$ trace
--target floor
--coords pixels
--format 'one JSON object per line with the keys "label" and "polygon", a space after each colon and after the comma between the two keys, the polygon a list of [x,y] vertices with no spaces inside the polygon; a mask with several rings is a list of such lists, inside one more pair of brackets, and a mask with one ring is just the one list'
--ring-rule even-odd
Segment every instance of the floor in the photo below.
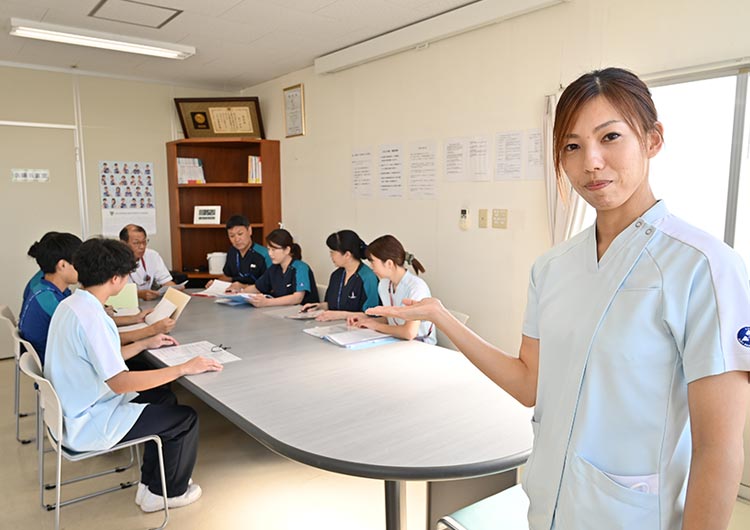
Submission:
{"label": "floor", "polygon": [[[290,461],[269,451],[191,395],[175,385],[180,401],[198,409],[201,421],[201,438],[198,462],[193,477],[203,488],[203,497],[193,505],[170,511],[169,529],[204,530],[213,528],[291,530],[307,529],[384,530],[383,485],[378,481],[333,474]],[[54,529],[54,515],[39,506],[35,444],[21,445],[14,440],[13,397],[13,360],[0,360],[0,452],[4,454],[0,486],[0,529]],[[61,510],[61,528],[106,530],[153,527],[161,523],[161,514],[144,514],[134,503],[135,490],[130,488],[66,507]],[[407,483],[407,530],[425,530],[425,489],[422,483]],[[125,454],[77,463],[63,463],[63,477],[103,469],[127,459]],[[101,487],[138,477],[132,468],[121,475],[104,477],[83,485],[63,487],[63,496],[85,491],[92,485]],[[750,504],[737,501],[729,530],[745,530],[750,528]],[[33,393],[29,384],[22,380],[22,402],[26,409],[33,407]],[[22,434],[33,435],[34,419],[22,419]],[[49,453],[46,468],[47,477],[53,477],[53,461]]]}

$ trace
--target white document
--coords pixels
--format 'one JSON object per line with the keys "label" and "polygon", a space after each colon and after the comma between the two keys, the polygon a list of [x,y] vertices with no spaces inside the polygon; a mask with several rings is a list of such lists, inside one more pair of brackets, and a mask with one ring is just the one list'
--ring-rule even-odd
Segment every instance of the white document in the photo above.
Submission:
{"label": "white document", "polygon": [[324,339],[337,345],[347,348],[355,349],[381,343],[398,341],[398,339],[389,335],[365,328],[351,328],[344,324],[339,324],[328,326],[321,326],[303,329],[304,332],[313,336]]}
{"label": "white document", "polygon": [[468,138],[469,170],[468,179],[472,181],[486,181],[490,180],[490,170],[489,152],[490,138],[481,135],[481,137]]}
{"label": "white document", "polygon": [[218,348],[213,344],[207,341],[196,342],[151,350],[147,350],[155,357],[164,363],[169,366],[175,366],[186,362],[195,357],[200,356],[214,359],[223,364],[240,360],[240,358],[230,353],[224,349]]}
{"label": "white document", "polygon": [[231,282],[222,281],[222,280],[215,279],[210,287],[206,289],[194,294],[198,296],[214,297],[218,296],[223,297],[227,295],[226,290],[231,286]]}
{"label": "white document", "polygon": [[496,148],[495,153],[495,180],[517,180],[522,178],[522,136],[520,131],[507,132],[497,133],[495,139]]}
{"label": "white document", "polygon": [[540,129],[532,129],[526,131],[525,145],[526,157],[526,165],[525,178],[528,180],[536,180],[543,179],[544,175],[543,152],[543,145],[542,133]]}
{"label": "white document", "polygon": [[373,195],[373,182],[372,159],[372,154],[369,150],[364,149],[353,151],[351,155],[351,163],[352,185],[353,194],[355,198],[371,198]]}
{"label": "white document", "polygon": [[185,289],[188,282],[187,280],[179,284],[173,285],[166,285],[161,287],[157,292],[161,295],[165,294],[167,290],[171,287],[178,290],[183,290]]}
{"label": "white document", "polygon": [[430,199],[436,197],[436,153],[435,142],[425,141],[421,142],[415,142],[410,145],[409,160],[410,172],[408,184],[409,196],[410,199]]}
{"label": "white document", "polygon": [[145,317],[145,325],[151,325],[165,318],[168,318],[172,316],[177,308],[177,306],[166,298],[163,298],[157,305],[152,312]]}
{"label": "white document", "polygon": [[466,162],[466,151],[467,149],[466,140],[462,138],[447,139],[444,146],[444,168],[445,180],[450,181],[463,181],[467,180]]}
{"label": "white document", "polygon": [[403,173],[402,150],[400,145],[381,145],[379,152],[379,162],[378,164],[379,174],[380,198],[399,198],[403,197]]}
{"label": "white document", "polygon": [[118,333],[132,331],[145,328],[148,325],[143,322],[139,323],[138,323],[130,325],[118,327]]}

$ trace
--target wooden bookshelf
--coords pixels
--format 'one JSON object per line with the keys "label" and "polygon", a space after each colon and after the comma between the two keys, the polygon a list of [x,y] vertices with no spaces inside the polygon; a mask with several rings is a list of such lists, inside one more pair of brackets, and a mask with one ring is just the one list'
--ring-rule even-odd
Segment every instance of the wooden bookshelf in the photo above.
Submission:
{"label": "wooden bookshelf", "polygon": [[[237,137],[233,138],[202,138],[179,140],[166,143],[172,255],[172,269],[186,273],[191,278],[208,278],[215,277],[207,272],[207,254],[217,251],[226,251],[230,245],[224,228],[229,216],[242,213],[250,219],[254,242],[265,244],[265,236],[281,222],[279,141]],[[177,157],[197,158],[202,161],[206,184],[178,184]],[[193,224],[194,207],[202,205],[221,205],[220,225]],[[262,157],[262,184],[248,183],[248,159],[250,155]]]}

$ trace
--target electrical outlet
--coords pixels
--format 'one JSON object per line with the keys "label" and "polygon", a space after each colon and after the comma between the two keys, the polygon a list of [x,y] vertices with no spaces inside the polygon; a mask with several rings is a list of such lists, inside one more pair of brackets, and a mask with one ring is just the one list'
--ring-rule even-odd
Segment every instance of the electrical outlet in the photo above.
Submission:
{"label": "electrical outlet", "polygon": [[479,210],[478,219],[478,224],[479,228],[487,228],[488,226],[488,211],[485,207],[485,209],[481,209]]}
{"label": "electrical outlet", "polygon": [[498,229],[508,229],[508,209],[492,209],[492,227]]}

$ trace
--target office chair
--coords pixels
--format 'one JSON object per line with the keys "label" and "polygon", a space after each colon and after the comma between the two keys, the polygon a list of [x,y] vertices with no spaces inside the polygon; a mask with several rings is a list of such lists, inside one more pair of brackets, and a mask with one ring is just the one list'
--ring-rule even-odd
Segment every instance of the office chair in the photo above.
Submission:
{"label": "office chair", "polygon": [[[123,484],[61,502],[61,487],[63,483],[61,479],[62,458],[72,462],[80,461],[116,451],[125,448],[130,448],[149,441],[154,442],[157,446],[158,456],[164,503],[164,518],[161,525],[151,530],[161,530],[167,525],[169,518],[163,451],[160,437],[156,435],[147,436],[117,444],[109,449],[92,451],[77,452],[66,449],[60,442],[63,434],[63,417],[61,404],[59,398],[50,381],[44,378],[38,356],[26,351],[20,358],[20,369],[36,383],[39,400],[40,412],[38,422],[40,426],[46,427],[48,441],[56,454],[56,502],[52,505],[46,505],[47,510],[55,510],[55,530],[60,530],[60,507],[135,485],[137,481]],[[41,444],[37,444],[40,451],[40,478],[43,468],[43,452]],[[85,477],[79,477],[76,481],[101,475],[101,473]]]}
{"label": "office chair", "polygon": [[5,344],[11,344],[12,355],[15,363],[14,374],[14,413],[16,425],[16,440],[22,444],[28,444],[32,442],[33,438],[20,438],[20,419],[34,414],[33,412],[20,412],[20,372],[19,361],[21,353],[20,344],[20,339],[12,312],[4,305],[0,310],[0,343]]}
{"label": "office chair", "polygon": [[[437,345],[457,351],[459,350],[452,341],[438,328],[437,331]],[[448,309],[450,310],[447,310],[463,324],[466,324],[469,318],[469,315],[456,311]]]}
{"label": "office chair", "polygon": [[436,530],[529,530],[527,516],[529,505],[529,501],[520,484],[510,488],[479,501],[442,518],[437,523]]}

